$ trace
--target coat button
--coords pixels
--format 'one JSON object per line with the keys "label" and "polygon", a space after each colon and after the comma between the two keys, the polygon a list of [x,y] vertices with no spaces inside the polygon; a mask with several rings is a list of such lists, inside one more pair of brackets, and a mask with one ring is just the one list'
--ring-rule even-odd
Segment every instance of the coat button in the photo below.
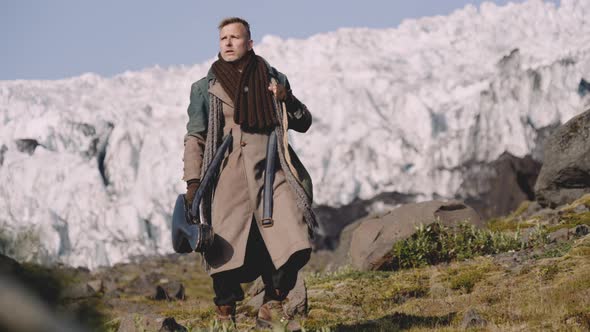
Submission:
{"label": "coat button", "polygon": [[241,140],[240,145],[243,147],[247,145],[247,143],[243,141],[242,141]]}

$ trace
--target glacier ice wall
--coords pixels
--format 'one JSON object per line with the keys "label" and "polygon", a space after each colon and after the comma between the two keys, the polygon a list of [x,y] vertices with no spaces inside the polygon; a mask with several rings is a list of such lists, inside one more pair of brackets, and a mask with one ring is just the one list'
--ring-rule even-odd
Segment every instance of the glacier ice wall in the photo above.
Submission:
{"label": "glacier ice wall", "polygon": [[[590,1],[562,0],[560,7],[537,0],[530,0],[521,4],[468,6],[449,15],[404,21],[399,27],[390,29],[342,29],[301,40],[266,36],[255,50],[288,76],[295,94],[309,106],[315,121],[307,134],[292,134],[294,146],[314,178],[316,203],[336,206],[348,203],[356,197],[367,199],[382,191],[396,191],[426,198],[436,195],[450,197],[459,190],[463,179],[461,164],[493,161],[505,150],[519,157],[530,153],[541,160],[539,131],[568,120],[589,105],[588,97],[577,92],[580,80],[590,78]],[[182,148],[190,84],[205,74],[212,60],[202,64],[167,68],[156,67],[107,78],[92,74],[56,81],[0,81],[0,225],[3,235],[22,247],[8,250],[19,259],[91,267],[126,261],[135,255],[171,253],[169,230],[172,206],[177,194],[183,192],[182,171]]]}

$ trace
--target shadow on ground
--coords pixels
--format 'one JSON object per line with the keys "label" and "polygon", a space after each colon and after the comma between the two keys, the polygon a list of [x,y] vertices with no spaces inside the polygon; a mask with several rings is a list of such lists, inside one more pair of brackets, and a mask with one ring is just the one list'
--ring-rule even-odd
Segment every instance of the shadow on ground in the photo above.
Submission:
{"label": "shadow on ground", "polygon": [[449,326],[455,317],[457,313],[452,313],[442,316],[424,316],[410,315],[402,313],[395,313],[395,314],[382,317],[380,319],[368,321],[352,325],[340,325],[334,328],[336,332],[358,331],[396,331],[405,330],[416,327],[435,328],[440,328]]}

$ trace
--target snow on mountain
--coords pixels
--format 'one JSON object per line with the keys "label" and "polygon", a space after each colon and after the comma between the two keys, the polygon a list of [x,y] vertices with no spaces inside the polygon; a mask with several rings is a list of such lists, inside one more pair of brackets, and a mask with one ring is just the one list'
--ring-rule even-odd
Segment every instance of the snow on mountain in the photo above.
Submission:
{"label": "snow on mountain", "polygon": [[[537,0],[520,4],[468,6],[449,15],[404,21],[399,27],[390,29],[342,29],[300,40],[267,36],[254,50],[288,75],[295,94],[306,103],[315,118],[309,133],[292,135],[294,146],[314,178],[316,203],[337,206],[358,197],[367,199],[383,191],[396,191],[428,198],[436,194],[448,197],[459,191],[463,178],[459,167],[465,163],[494,161],[504,150],[520,157],[531,153],[540,160],[538,131],[568,120],[590,103],[578,87],[583,77],[590,78],[590,2],[586,0],[562,0],[560,7]],[[5,243],[0,242],[1,249],[20,259],[91,267],[118,263],[137,255],[172,252],[169,231],[172,207],[178,193],[184,192],[182,177],[182,151],[190,84],[204,75],[212,61],[188,67],[152,68],[105,78],[92,74],[56,81],[0,81],[0,223]]]}

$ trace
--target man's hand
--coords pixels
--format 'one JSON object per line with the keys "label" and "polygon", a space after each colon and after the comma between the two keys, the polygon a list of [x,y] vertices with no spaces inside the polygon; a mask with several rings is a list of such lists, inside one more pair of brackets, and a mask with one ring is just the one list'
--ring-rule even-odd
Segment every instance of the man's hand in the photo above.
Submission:
{"label": "man's hand", "polygon": [[268,88],[268,90],[272,91],[276,98],[279,102],[285,102],[290,96],[291,95],[291,91],[286,89],[283,85],[276,83],[278,84],[270,84]]}
{"label": "man's hand", "polygon": [[186,200],[190,207],[191,204],[192,206],[192,201],[193,201],[197,190],[200,184],[200,180],[198,179],[192,179],[187,181],[187,191],[185,196]]}

